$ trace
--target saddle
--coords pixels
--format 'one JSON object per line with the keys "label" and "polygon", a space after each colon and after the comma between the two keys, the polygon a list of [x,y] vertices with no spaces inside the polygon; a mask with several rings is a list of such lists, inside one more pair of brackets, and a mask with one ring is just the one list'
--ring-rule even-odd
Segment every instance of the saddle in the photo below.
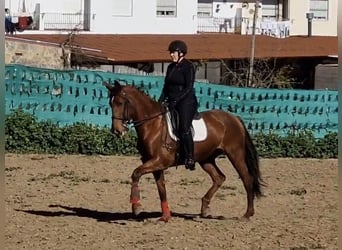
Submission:
{"label": "saddle", "polygon": [[[179,138],[179,128],[179,112],[178,114],[177,110],[173,109],[174,110],[169,110],[170,116],[170,120],[173,134],[177,137]],[[202,118],[200,113],[197,110],[193,118],[193,120],[200,120]],[[194,130],[193,125],[192,123],[191,128],[192,133],[194,136]]]}
{"label": "saddle", "polygon": [[[191,131],[193,136],[194,142],[198,141],[202,141],[206,139],[207,135],[207,130],[205,122],[200,113],[196,112],[192,121]],[[170,136],[173,140],[178,141],[179,139],[178,127],[179,125],[179,116],[177,111],[175,110],[169,110],[166,106],[166,110],[165,119],[166,117],[168,131]]]}

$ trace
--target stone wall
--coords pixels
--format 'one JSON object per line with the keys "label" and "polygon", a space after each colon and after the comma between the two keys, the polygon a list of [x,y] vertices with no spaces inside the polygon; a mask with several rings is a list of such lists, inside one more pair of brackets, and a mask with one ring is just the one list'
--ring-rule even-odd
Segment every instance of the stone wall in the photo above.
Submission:
{"label": "stone wall", "polygon": [[23,41],[19,41],[14,39],[5,38],[5,64],[18,64],[35,67],[42,68],[61,69],[65,69],[69,68],[70,62],[70,54],[69,50],[66,50],[66,56],[63,56],[63,52],[62,48],[55,45],[42,44]]}

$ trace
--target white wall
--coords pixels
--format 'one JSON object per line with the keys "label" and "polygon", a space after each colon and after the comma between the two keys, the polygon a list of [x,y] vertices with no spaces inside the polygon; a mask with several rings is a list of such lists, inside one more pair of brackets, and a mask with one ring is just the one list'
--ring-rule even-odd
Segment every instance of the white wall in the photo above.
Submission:
{"label": "white wall", "polygon": [[26,11],[27,12],[32,14],[34,12],[36,4],[40,2],[40,9],[42,13],[79,13],[83,11],[83,0],[59,0],[55,1],[49,0],[5,0],[5,7],[10,9],[12,14],[16,15],[22,11],[22,7],[23,1],[25,1]]}
{"label": "white wall", "polygon": [[[177,13],[176,17],[156,17],[156,4],[157,0],[126,0],[132,2],[132,15],[120,16],[112,15],[115,13],[113,4],[116,0],[91,0],[90,33],[117,34],[196,34],[198,22],[197,15],[197,0],[177,0]],[[41,13],[79,13],[84,11],[83,0],[5,0],[5,7],[9,8],[13,14],[20,12],[23,1],[25,1],[27,12],[33,13],[36,3],[41,3],[40,7]],[[290,35],[307,35],[308,32],[306,14],[309,9],[309,0],[288,0],[289,4],[288,10],[289,18],[291,22]],[[329,19],[326,21],[313,20],[312,25],[312,35],[337,36],[337,18],[338,0],[329,0]],[[254,1],[248,0],[249,4],[248,9],[242,7],[242,17],[252,19],[252,11],[254,8]],[[234,4],[234,7],[241,7],[241,1],[235,0],[228,0],[227,5]],[[24,31],[27,33],[35,33],[38,31]],[[44,31],[47,33],[56,33],[56,31]],[[242,34],[245,34],[244,29],[242,29]],[[42,25],[44,20],[40,20]],[[262,13],[259,12],[259,18]]]}
{"label": "white wall", "polygon": [[[129,0],[132,4],[132,14],[125,13],[123,16],[115,15],[115,0],[91,0],[90,33],[115,34],[193,34],[197,33],[197,0],[177,0],[177,13],[176,17],[157,17],[156,12],[156,0]],[[83,0],[60,0],[56,1],[48,0],[25,0],[27,12],[33,14],[36,4],[40,2],[40,13],[81,13],[84,11]],[[22,0],[5,0],[5,6],[9,8],[14,15],[21,11]],[[44,24],[44,16],[41,15],[41,23]],[[26,31],[26,33],[34,33],[34,31]],[[40,30],[44,29],[42,24]]]}
{"label": "white wall", "polygon": [[[290,35],[308,35],[308,24],[306,16],[306,13],[309,12],[309,1],[305,1],[291,0],[289,3],[289,16],[292,24],[290,31]],[[327,21],[317,20],[312,20],[312,35],[331,36],[337,36],[337,16],[338,0],[329,0],[329,17]]]}
{"label": "white wall", "polygon": [[[111,7],[111,0],[104,0],[102,1],[92,1],[91,5],[92,10],[91,17],[91,31],[98,33],[123,34],[193,34],[197,32],[197,20],[196,16],[197,12],[197,0],[177,0],[177,13],[176,17],[156,17],[156,0],[136,0],[132,1],[133,5],[133,12],[131,16],[115,16]],[[107,4],[102,3],[107,1]]]}

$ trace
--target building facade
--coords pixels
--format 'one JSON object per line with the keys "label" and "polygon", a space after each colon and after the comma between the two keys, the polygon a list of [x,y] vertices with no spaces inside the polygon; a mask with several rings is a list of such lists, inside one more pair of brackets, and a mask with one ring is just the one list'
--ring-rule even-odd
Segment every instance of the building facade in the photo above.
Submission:
{"label": "building facade", "polygon": [[[285,38],[289,36],[337,36],[337,18],[338,0],[254,0],[143,0],[103,0],[99,1],[85,0],[61,0],[57,1],[45,0],[5,0],[5,7],[10,9],[14,21],[18,21],[21,16],[33,16],[34,23],[23,34],[69,34],[75,31],[75,34],[116,34],[123,35],[138,34],[142,35],[147,34],[161,35],[165,34],[186,35],[195,35],[199,33],[217,33],[221,32],[242,35],[250,35],[254,32],[258,35],[271,36],[277,38]],[[225,73],[220,58],[204,62],[197,72],[197,78],[201,80],[220,84]],[[128,69],[126,65],[114,64],[101,65],[101,70],[110,70],[116,72],[123,72]],[[164,75],[168,62],[147,62],[154,64],[154,73],[158,75]],[[6,57],[11,59],[8,63],[17,63],[20,57],[11,55]],[[236,58],[230,58],[233,63]],[[21,55],[20,61],[25,56]]]}
{"label": "building facade", "polygon": [[308,35],[309,17],[311,12],[312,18],[310,22],[312,35],[337,36],[337,14],[338,0],[258,0],[189,0],[185,1],[177,0],[146,0],[142,1],[132,0],[103,0],[99,1],[83,0],[61,0],[57,1],[45,0],[5,0],[5,7],[10,9],[14,19],[22,15],[29,15],[33,17],[34,21],[32,29],[25,32],[39,32],[50,33],[63,32],[74,29],[84,32],[104,34],[194,34],[202,32],[222,32],[244,34],[251,34],[253,25],[253,17],[258,1],[256,25],[256,33],[278,37]]}

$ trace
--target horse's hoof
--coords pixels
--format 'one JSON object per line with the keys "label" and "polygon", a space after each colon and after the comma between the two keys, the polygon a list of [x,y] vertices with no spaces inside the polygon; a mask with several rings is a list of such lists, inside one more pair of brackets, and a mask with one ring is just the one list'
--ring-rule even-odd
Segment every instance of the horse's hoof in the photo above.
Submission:
{"label": "horse's hoof", "polygon": [[250,217],[252,217],[254,215],[254,211],[253,210],[251,211],[247,211],[243,216],[241,219],[241,221],[249,221]]}
{"label": "horse's hoof", "polygon": [[240,219],[240,221],[245,222],[251,221],[250,220],[249,216],[244,215],[244,217],[243,215]]}
{"label": "horse's hoof", "polygon": [[206,219],[211,219],[214,217],[210,214],[201,214],[201,216],[199,217]]}
{"label": "horse's hoof", "polygon": [[163,215],[158,221],[162,222],[166,222],[165,223],[169,221],[171,218],[171,216],[165,216]]}
{"label": "horse's hoof", "polygon": [[204,209],[202,209],[200,217],[203,218],[210,218],[208,219],[212,218],[211,211],[209,207],[208,207]]}
{"label": "horse's hoof", "polygon": [[132,204],[132,213],[136,216],[138,216],[142,211],[142,205],[140,204]]}

